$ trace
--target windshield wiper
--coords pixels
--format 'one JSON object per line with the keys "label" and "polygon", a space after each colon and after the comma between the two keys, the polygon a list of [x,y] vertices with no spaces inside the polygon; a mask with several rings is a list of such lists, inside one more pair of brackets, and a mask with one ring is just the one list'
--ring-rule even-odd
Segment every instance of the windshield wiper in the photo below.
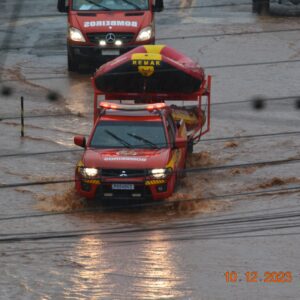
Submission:
{"label": "windshield wiper", "polygon": [[110,131],[109,130],[105,130],[105,132],[114,138],[122,144],[127,148],[132,148],[132,145],[116,135]]}
{"label": "windshield wiper", "polygon": [[158,145],[157,145],[149,140],[137,135],[130,133],[128,133],[126,134],[140,141],[142,141],[147,144],[153,148],[157,149],[159,148]]}
{"label": "windshield wiper", "polygon": [[96,6],[104,9],[105,10],[110,11],[111,9],[107,7],[95,2],[91,0],[84,0],[87,2]]}
{"label": "windshield wiper", "polygon": [[135,3],[132,2],[128,0],[123,0],[124,2],[134,7],[138,10],[142,10],[142,8]]}

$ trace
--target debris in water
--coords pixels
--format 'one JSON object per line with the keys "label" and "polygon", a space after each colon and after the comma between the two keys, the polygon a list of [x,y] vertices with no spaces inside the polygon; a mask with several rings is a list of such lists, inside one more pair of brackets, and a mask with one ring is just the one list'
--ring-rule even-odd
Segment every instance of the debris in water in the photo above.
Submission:
{"label": "debris in water", "polygon": [[257,167],[246,167],[244,168],[234,168],[230,170],[230,174],[234,176],[235,175],[246,174],[250,174],[254,173],[257,169]]}
{"label": "debris in water", "polygon": [[293,177],[285,178],[274,177],[274,178],[258,185],[258,188],[262,188],[262,189],[266,188],[270,188],[275,186],[279,186],[294,183],[298,183],[300,182],[300,178]]}
{"label": "debris in water", "polygon": [[239,146],[239,144],[238,143],[234,141],[229,141],[231,142],[226,142],[224,145],[225,148],[235,148]]}

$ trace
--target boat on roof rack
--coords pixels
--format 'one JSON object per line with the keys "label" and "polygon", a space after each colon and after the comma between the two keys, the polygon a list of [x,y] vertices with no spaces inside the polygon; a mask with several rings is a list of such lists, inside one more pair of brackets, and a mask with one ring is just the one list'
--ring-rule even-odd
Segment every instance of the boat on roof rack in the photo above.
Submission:
{"label": "boat on roof rack", "polygon": [[197,92],[203,84],[205,80],[205,74],[203,69],[196,63],[188,57],[172,48],[164,45],[148,45],[138,47],[114,60],[107,63],[100,67],[95,73],[93,81],[95,89],[104,93],[137,93],[141,94],[146,93],[172,94],[177,93],[189,94]]}
{"label": "boat on roof rack", "polygon": [[[210,104],[211,76],[206,76],[204,70],[200,66],[187,56],[168,46],[164,45],[148,45],[138,47],[127,53],[103,65],[97,70],[92,78],[92,82],[94,90],[94,120],[95,122],[99,114],[99,95],[101,97],[100,101],[107,101],[116,100],[122,104],[129,105],[136,104],[163,103],[166,101],[183,101],[181,106],[173,104],[174,118],[185,118],[186,124],[191,123],[198,124],[193,129],[194,142],[199,140],[201,136],[208,132],[210,128]],[[184,104],[184,101],[194,101],[193,105],[187,108]],[[206,128],[202,127],[206,122]],[[201,98],[206,97],[205,101]],[[191,121],[195,119],[197,122]]]}

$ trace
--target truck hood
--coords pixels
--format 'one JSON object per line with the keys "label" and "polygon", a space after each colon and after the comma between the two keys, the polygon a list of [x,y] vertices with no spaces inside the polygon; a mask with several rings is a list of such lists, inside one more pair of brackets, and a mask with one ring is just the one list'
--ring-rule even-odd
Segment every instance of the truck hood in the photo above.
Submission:
{"label": "truck hood", "polygon": [[161,168],[165,168],[170,159],[171,155],[171,149],[134,149],[136,150],[128,149],[87,149],[84,154],[82,160],[85,167],[90,167],[108,169],[118,169],[122,168],[131,169],[144,169]]}
{"label": "truck hood", "polygon": [[114,11],[105,12],[74,12],[70,17],[70,24],[85,33],[98,32],[126,32],[137,33],[143,28],[150,25],[152,21],[150,11],[130,11],[124,12],[118,11],[112,12]]}

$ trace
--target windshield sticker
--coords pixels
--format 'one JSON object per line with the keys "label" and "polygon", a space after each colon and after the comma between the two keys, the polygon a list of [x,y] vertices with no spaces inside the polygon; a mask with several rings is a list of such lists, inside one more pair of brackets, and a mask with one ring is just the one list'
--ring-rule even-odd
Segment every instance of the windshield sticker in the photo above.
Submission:
{"label": "windshield sticker", "polygon": [[137,157],[106,157],[105,156],[104,161],[139,161],[143,162],[147,161],[147,158]]}
{"label": "windshield sticker", "polygon": [[136,21],[88,21],[84,22],[84,28],[95,27],[104,27],[109,26],[126,27],[132,27],[137,28],[138,26],[138,22]]}

